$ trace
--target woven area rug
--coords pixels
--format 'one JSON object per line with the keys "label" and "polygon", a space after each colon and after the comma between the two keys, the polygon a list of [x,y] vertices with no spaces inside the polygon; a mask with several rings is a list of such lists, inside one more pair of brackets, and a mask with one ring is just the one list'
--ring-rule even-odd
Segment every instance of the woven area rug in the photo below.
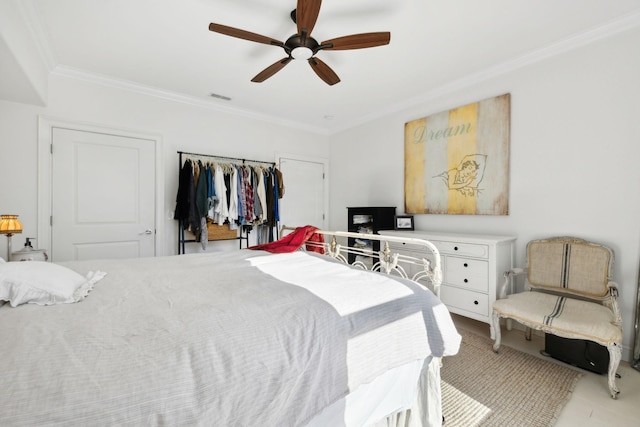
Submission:
{"label": "woven area rug", "polygon": [[497,355],[492,350],[492,340],[463,329],[458,329],[463,339],[458,355],[444,358],[441,372],[443,401],[443,414],[445,418],[445,427],[505,427],[510,426],[525,427],[529,426],[542,427],[553,426],[561,410],[568,401],[577,382],[582,374],[578,371],[502,345]]}

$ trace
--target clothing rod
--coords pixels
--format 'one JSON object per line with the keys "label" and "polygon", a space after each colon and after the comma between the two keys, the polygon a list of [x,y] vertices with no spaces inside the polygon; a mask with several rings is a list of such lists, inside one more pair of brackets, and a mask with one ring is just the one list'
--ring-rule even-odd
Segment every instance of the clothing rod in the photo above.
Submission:
{"label": "clothing rod", "polygon": [[220,159],[234,160],[238,161],[247,162],[270,164],[275,166],[277,164],[274,162],[270,162],[258,160],[240,158],[223,156],[205,154],[188,152],[178,151],[177,152],[180,156],[185,155],[190,155],[204,157],[208,157]]}

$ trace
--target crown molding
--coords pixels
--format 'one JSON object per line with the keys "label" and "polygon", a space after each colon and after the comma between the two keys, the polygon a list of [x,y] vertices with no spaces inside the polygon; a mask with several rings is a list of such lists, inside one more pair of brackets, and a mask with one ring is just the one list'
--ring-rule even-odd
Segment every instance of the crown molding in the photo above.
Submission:
{"label": "crown molding", "polygon": [[65,66],[57,66],[52,70],[52,75],[58,76],[114,89],[118,89],[145,95],[161,99],[207,109],[269,123],[274,124],[318,134],[328,134],[325,129],[309,126],[295,121],[285,120],[277,117],[242,109],[220,105],[213,100],[202,99],[197,97],[174,92],[159,88],[144,85],[130,81],[97,74],[74,68]]}

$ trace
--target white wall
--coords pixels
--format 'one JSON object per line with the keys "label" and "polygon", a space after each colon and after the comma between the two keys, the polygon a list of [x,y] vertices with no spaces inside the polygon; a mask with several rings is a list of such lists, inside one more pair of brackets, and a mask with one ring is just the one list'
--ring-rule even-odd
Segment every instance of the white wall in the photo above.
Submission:
{"label": "white wall", "polygon": [[517,258],[519,266],[524,264],[526,242],[532,239],[557,235],[574,235],[609,245],[617,253],[613,277],[621,286],[620,300],[624,318],[625,356],[629,360],[634,324],[640,237],[640,122],[640,54],[640,30],[634,30],[566,53],[415,106],[407,110],[344,132],[331,139],[331,229],[346,229],[346,206],[386,205],[398,207],[398,214],[404,211],[404,181],[403,134],[405,122],[504,93],[511,93],[510,211],[508,216],[415,215],[415,224],[418,229],[517,235]]}
{"label": "white wall", "polygon": [[[213,109],[162,99],[125,90],[115,89],[52,75],[49,84],[48,106],[43,107],[0,101],[0,183],[0,213],[16,213],[24,225],[24,233],[13,237],[14,250],[19,249],[26,237],[36,236],[38,223],[37,164],[38,117],[42,115],[54,119],[159,136],[162,140],[164,168],[162,179],[164,183],[164,213],[158,224],[159,232],[164,240],[164,254],[174,254],[177,250],[177,222],[172,219],[178,183],[178,150],[192,152],[269,161],[275,161],[276,154],[285,152],[303,156],[329,158],[329,147],[327,137],[221,112]],[[0,257],[6,257],[6,240],[0,238]]]}

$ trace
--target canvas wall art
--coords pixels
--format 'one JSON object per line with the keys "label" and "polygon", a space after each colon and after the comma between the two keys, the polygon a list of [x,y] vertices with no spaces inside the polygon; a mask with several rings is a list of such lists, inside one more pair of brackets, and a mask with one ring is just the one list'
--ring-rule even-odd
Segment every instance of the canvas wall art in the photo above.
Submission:
{"label": "canvas wall art", "polygon": [[405,123],[405,213],[413,214],[504,215],[508,215],[509,154],[510,132],[510,94],[505,94]]}

